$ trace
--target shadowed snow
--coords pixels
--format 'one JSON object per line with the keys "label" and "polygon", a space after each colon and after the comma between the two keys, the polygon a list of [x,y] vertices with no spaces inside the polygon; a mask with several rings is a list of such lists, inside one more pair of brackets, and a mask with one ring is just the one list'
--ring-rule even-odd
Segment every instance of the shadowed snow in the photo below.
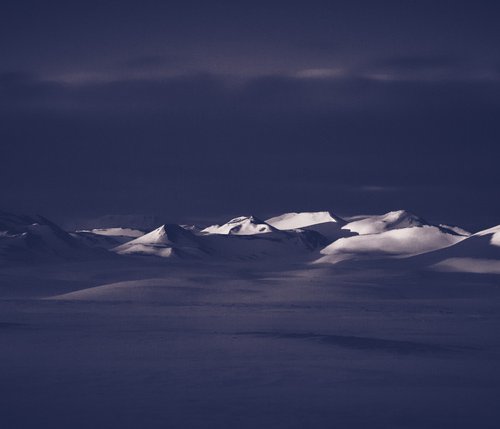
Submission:
{"label": "shadowed snow", "polygon": [[395,229],[408,228],[406,227],[429,225],[425,220],[404,210],[398,210],[389,212],[383,215],[367,216],[364,218],[350,222],[343,226],[343,229],[349,230],[361,234],[375,234]]}
{"label": "shadowed snow", "polygon": [[345,224],[345,221],[339,217],[327,211],[323,211],[319,212],[314,212],[286,213],[266,220],[267,223],[277,228],[282,230],[299,229],[319,224],[328,223]]}
{"label": "shadowed snow", "polygon": [[269,233],[275,231],[275,228],[263,221],[253,216],[243,216],[232,219],[223,225],[213,225],[206,228],[201,231],[202,233],[209,234],[238,235],[249,235]]}
{"label": "shadowed snow", "polygon": [[442,231],[440,228],[432,226],[423,226],[421,227],[411,227],[391,230],[376,234],[368,234],[339,239],[321,251],[324,256],[317,260],[318,263],[336,263],[344,260],[389,257],[401,258],[419,254],[450,246],[464,239],[464,237]]}
{"label": "shadowed snow", "polygon": [[488,274],[500,274],[500,260],[495,260],[475,258],[448,258],[432,266],[436,270],[442,271],[459,272],[479,273]]}

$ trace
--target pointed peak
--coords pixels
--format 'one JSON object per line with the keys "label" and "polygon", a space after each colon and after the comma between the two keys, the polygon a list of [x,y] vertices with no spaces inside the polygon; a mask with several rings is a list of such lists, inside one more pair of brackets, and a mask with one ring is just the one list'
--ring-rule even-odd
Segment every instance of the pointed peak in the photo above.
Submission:
{"label": "pointed peak", "polygon": [[427,226],[432,225],[422,218],[406,210],[396,210],[380,215],[365,216],[357,218],[347,224],[342,228],[361,234],[369,234],[378,233],[390,230],[413,227]]}
{"label": "pointed peak", "polygon": [[276,230],[269,224],[257,217],[251,215],[249,216],[240,216],[232,219],[222,225],[213,225],[206,228],[201,231],[202,233],[209,234],[238,235],[252,235],[272,232]]}
{"label": "pointed peak", "polygon": [[251,215],[247,216],[240,216],[232,219],[227,222],[227,224],[239,224],[245,222],[254,223],[266,223],[258,217]]}
{"label": "pointed peak", "polygon": [[421,219],[418,216],[406,210],[402,209],[398,210],[394,210],[387,213],[381,216],[387,217],[402,218],[408,218]]}

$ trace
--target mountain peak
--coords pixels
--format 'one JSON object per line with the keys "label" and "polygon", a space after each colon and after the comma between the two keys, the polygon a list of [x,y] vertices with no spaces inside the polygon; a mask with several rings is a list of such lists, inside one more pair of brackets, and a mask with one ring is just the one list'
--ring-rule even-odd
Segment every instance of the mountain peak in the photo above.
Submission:
{"label": "mountain peak", "polygon": [[359,234],[374,234],[396,229],[412,227],[419,227],[427,225],[431,225],[428,222],[412,213],[405,210],[395,210],[381,215],[365,216],[357,218],[343,226],[343,228]]}
{"label": "mountain peak", "polygon": [[142,236],[121,245],[113,249],[116,253],[123,254],[133,254],[152,255],[160,257],[170,257],[174,255],[189,254],[198,256],[201,252],[200,245],[196,236],[190,231],[177,224],[165,224]]}
{"label": "mountain peak", "polygon": [[180,236],[187,235],[191,236],[193,234],[181,226],[176,224],[164,224],[159,227],[148,233],[136,238],[133,242],[138,244],[142,243],[155,244],[165,244],[169,243],[173,240],[175,240]]}
{"label": "mountain peak", "polygon": [[269,233],[277,230],[257,217],[249,215],[251,216],[240,216],[232,219],[222,225],[213,225],[206,228],[201,231],[202,233],[207,234],[239,235],[251,235]]}
{"label": "mountain peak", "polygon": [[490,244],[494,245],[495,246],[500,246],[500,225],[497,225],[497,226],[484,230],[478,232],[473,235],[476,236],[491,236],[490,240]]}
{"label": "mountain peak", "polygon": [[328,211],[321,211],[317,212],[291,212],[267,219],[267,223],[281,230],[298,229],[320,224],[333,223],[341,225],[346,224],[343,219]]}

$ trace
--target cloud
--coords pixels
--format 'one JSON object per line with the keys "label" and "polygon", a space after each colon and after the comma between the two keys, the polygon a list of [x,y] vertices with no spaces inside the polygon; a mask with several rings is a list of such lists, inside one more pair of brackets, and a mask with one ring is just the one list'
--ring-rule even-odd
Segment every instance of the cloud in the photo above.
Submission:
{"label": "cloud", "polygon": [[306,69],[300,70],[292,75],[293,76],[298,78],[313,79],[324,79],[326,78],[331,79],[341,77],[345,77],[346,71],[340,68],[315,68],[311,69]]}
{"label": "cloud", "polygon": [[476,64],[472,60],[446,55],[423,55],[419,56],[403,55],[398,56],[378,58],[371,61],[360,67],[357,73],[369,79],[384,81],[417,81],[430,82],[435,81],[446,82],[455,81],[466,82],[490,80],[491,81],[500,81],[500,74],[495,68],[488,65]]}
{"label": "cloud", "polygon": [[[10,186],[2,190],[6,201],[18,199],[38,201],[43,197],[61,206],[70,199],[76,207],[97,202],[115,211],[131,201],[136,205],[170,207],[175,202],[177,211],[203,203],[215,207],[236,209],[243,199],[258,208],[270,203],[283,207],[297,198],[297,205],[315,208],[323,200],[340,198],[351,203],[363,192],[369,202],[372,194],[385,201],[405,194],[402,189],[418,186],[434,190],[432,205],[441,198],[450,204],[450,197],[438,195],[437,187],[471,186],[465,195],[484,198],[483,206],[494,205],[488,195],[500,179],[497,166],[499,138],[500,83],[492,81],[380,81],[348,76],[312,79],[278,75],[241,80],[214,74],[194,74],[154,79],[128,79],[108,81],[88,81],[76,84],[45,80],[38,76],[13,71],[0,77],[0,137],[4,158],[10,161],[0,169],[0,178]],[[408,198],[397,205],[405,207],[413,200]]]}
{"label": "cloud", "polygon": [[[392,115],[396,118],[402,115],[425,116],[432,113],[442,116],[456,114],[479,115],[483,112],[488,115],[500,106],[500,80],[423,80],[397,78],[385,80],[350,74],[338,69],[312,69],[303,71],[296,75],[272,75],[238,80],[229,76],[204,73],[185,74],[150,78],[127,78],[106,80],[83,77],[74,81],[44,79],[38,76],[14,71],[0,75],[0,111],[11,114],[15,110],[63,112],[86,115],[140,115],[158,113],[189,116],[194,114],[208,118],[215,116],[228,119],[236,117],[273,118],[278,121],[296,117],[321,117],[327,115],[346,116],[370,112],[376,115]],[[405,58],[381,63],[404,65],[403,69],[412,64],[441,64],[436,60],[420,60]]]}

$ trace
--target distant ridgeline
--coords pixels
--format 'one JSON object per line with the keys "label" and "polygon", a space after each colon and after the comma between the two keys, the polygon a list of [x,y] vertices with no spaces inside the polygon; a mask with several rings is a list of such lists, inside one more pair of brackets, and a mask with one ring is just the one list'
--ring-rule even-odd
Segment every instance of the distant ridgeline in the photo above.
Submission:
{"label": "distant ridgeline", "polygon": [[156,216],[106,216],[93,223],[89,221],[73,231],[66,231],[44,217],[19,215],[0,211],[0,265],[103,259],[154,258],[182,260],[200,263],[212,261],[252,261],[334,265],[345,266],[370,261],[402,261],[414,263],[419,266],[446,271],[459,271],[483,273],[500,273],[500,225],[472,234],[456,226],[436,225],[406,211],[401,210],[379,215],[363,215],[344,219],[328,211],[287,213],[264,220],[254,216],[240,216],[225,223],[203,227],[155,222],[159,220]]}

